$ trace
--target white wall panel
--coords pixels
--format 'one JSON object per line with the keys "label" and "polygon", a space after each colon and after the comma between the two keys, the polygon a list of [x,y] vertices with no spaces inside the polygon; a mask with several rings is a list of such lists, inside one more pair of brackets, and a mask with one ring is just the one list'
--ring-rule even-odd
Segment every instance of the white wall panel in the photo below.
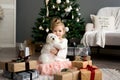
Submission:
{"label": "white wall panel", "polygon": [[4,15],[3,19],[0,21],[0,47],[15,47],[16,45],[16,0],[0,0],[0,4],[3,9]]}

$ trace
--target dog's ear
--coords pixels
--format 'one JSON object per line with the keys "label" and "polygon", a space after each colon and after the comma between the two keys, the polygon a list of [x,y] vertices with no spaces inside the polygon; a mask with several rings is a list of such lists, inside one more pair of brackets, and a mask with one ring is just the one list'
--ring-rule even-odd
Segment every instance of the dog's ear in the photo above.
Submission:
{"label": "dog's ear", "polygon": [[46,38],[46,43],[49,43],[50,34],[48,34]]}
{"label": "dog's ear", "polygon": [[46,38],[46,43],[50,43],[51,41],[51,37],[53,34],[54,33],[49,33]]}

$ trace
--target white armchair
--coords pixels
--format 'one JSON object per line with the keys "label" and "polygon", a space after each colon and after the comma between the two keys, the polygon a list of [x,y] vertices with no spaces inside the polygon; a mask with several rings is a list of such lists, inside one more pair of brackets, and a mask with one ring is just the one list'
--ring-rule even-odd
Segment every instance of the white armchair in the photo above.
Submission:
{"label": "white armchair", "polygon": [[[87,23],[86,26],[85,33],[81,41],[81,43],[85,45],[86,46],[99,46],[103,48],[106,46],[118,46],[120,50],[120,7],[104,7],[106,8],[102,8],[98,11],[97,15],[92,15],[91,18],[93,23]],[[113,18],[114,16],[114,20]]]}

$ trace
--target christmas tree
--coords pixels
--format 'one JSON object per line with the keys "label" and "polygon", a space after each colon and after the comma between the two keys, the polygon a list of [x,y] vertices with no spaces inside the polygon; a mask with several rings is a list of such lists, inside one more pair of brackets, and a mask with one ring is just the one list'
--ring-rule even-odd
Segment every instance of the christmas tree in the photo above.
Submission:
{"label": "christmas tree", "polygon": [[46,37],[49,32],[51,32],[50,27],[50,22],[53,17],[60,17],[64,23],[67,28],[68,26],[69,30],[67,33],[67,36],[66,36],[68,40],[72,38],[76,38],[81,39],[84,31],[84,25],[85,21],[84,20],[81,16],[80,9],[80,5],[79,5],[77,0],[45,0],[45,7],[43,8],[41,8],[39,15],[40,15],[39,19],[38,17],[35,23],[35,27],[32,28],[32,34],[33,42],[45,42]]}

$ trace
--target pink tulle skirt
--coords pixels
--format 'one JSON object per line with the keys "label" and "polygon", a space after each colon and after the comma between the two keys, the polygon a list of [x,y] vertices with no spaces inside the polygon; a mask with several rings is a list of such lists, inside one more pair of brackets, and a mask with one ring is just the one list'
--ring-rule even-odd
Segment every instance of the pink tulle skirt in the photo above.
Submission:
{"label": "pink tulle skirt", "polygon": [[58,61],[60,62],[55,62],[47,64],[38,64],[37,69],[41,75],[52,75],[56,73],[56,72],[60,72],[62,69],[67,68],[71,68],[72,66],[72,65],[71,61]]}

